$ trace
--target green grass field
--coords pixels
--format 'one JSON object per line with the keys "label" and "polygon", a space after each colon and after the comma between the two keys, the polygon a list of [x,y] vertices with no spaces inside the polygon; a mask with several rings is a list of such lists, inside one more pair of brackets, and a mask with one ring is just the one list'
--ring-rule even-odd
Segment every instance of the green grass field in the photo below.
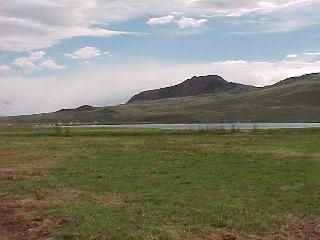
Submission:
{"label": "green grass field", "polygon": [[0,133],[0,234],[5,239],[206,239],[320,239],[320,129],[251,131],[232,132],[228,131],[210,132],[158,130],[94,129],[63,129],[60,134],[49,128],[27,128],[1,127]]}

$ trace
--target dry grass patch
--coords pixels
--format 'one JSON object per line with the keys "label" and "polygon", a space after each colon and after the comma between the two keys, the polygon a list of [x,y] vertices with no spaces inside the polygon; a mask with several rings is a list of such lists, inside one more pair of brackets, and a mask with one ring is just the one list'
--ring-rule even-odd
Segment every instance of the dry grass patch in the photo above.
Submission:
{"label": "dry grass patch", "polygon": [[48,239],[58,230],[70,222],[68,219],[58,219],[50,216],[50,218],[43,216],[43,212],[57,206],[66,206],[72,204],[75,200],[81,196],[81,192],[71,189],[64,189],[59,192],[53,192],[36,190],[32,190],[7,194],[0,199],[0,232],[1,236],[5,236],[5,239],[17,239],[21,240],[28,239]]}
{"label": "dry grass patch", "polygon": [[19,180],[19,181],[30,180],[36,180],[47,176],[47,169],[55,165],[58,161],[58,157],[50,155],[44,152],[38,151],[30,151],[25,152],[20,150],[21,151],[17,151],[8,149],[0,149],[0,180],[10,180],[14,181]]}
{"label": "dry grass patch", "polygon": [[236,231],[225,229],[220,229],[207,236],[200,237],[200,239],[213,240],[320,240],[320,217],[304,217],[300,215],[290,215],[285,218],[285,223],[277,227],[274,231],[270,232],[260,233],[243,233]]}
{"label": "dry grass patch", "polygon": [[51,209],[71,206],[73,204],[78,201],[83,197],[99,205],[114,208],[121,208],[138,204],[138,202],[130,199],[127,194],[116,193],[100,194],[100,195],[84,192],[70,188],[65,188],[60,191],[48,191],[33,189],[21,192],[12,192],[0,198],[0,233],[1,239],[15,240],[46,239],[52,239],[59,230],[71,223],[71,220],[66,218],[59,218],[52,216],[46,216],[42,214]]}

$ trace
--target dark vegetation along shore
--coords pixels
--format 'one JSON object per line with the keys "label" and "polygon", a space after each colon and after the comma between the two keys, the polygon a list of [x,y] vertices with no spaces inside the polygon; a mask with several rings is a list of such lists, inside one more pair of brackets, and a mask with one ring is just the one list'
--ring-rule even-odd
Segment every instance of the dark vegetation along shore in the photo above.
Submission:
{"label": "dark vegetation along shore", "polygon": [[271,86],[260,88],[233,83],[228,82],[218,76],[195,77],[175,86],[141,93],[135,96],[126,104],[109,107],[101,107],[83,106],[76,109],[63,109],[54,113],[14,117],[4,117],[0,118],[0,124],[27,124],[25,123],[36,124],[61,123],[66,124],[74,123],[87,124],[115,124],[138,123],[200,123],[255,122],[277,122],[281,123],[294,122],[320,122],[320,74],[310,74],[299,77],[290,78]]}
{"label": "dark vegetation along shore", "polygon": [[299,240],[303,239],[314,240],[320,239],[320,147],[320,129],[282,130],[252,130],[242,131],[218,129],[214,130],[137,130],[115,129],[69,129],[0,127],[0,239],[36,239],[200,239],[223,240]]}

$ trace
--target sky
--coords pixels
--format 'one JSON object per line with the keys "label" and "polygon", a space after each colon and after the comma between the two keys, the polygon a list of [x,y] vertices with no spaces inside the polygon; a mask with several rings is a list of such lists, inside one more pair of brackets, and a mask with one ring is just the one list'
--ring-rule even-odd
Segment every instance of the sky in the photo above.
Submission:
{"label": "sky", "polygon": [[87,104],[95,106],[122,104],[140,91],[169,86],[195,76],[217,74],[230,81],[257,86],[263,86],[272,84],[288,77],[309,73],[320,72],[320,0],[192,0],[7,0],[0,0],[0,115],[17,115],[57,111],[62,108],[72,108]]}

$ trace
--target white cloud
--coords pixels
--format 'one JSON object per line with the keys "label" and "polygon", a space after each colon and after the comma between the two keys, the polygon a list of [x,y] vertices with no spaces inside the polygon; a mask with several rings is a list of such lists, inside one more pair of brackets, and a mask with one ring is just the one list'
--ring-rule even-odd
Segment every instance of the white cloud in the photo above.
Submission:
{"label": "white cloud", "polygon": [[[109,21],[118,21],[125,20],[143,15],[150,14],[155,15],[172,14],[175,12],[182,13],[186,15],[199,15],[204,14],[214,16],[238,16],[260,14],[265,14],[277,11],[285,10],[291,8],[301,9],[301,7],[308,6],[311,4],[315,4],[319,2],[318,0],[267,0],[263,1],[249,0],[191,0],[155,0],[151,1],[147,0],[118,0],[108,1],[99,1],[99,10],[95,11],[96,16],[101,16],[103,13]],[[110,14],[106,16],[106,11]]]}
{"label": "white cloud", "polygon": [[1,65],[0,63],[0,80],[1,78],[1,77],[10,75],[12,71],[11,72],[11,67],[7,65]]}
{"label": "white cloud", "polygon": [[286,61],[285,60],[278,62],[256,62],[236,61],[216,62],[212,63],[213,67],[215,68],[217,73],[223,76],[228,79],[233,79],[233,81],[240,82],[257,86],[263,86],[273,84],[281,80],[289,77],[298,76],[302,75],[306,73],[312,73],[319,72],[320,66],[320,61],[310,62],[306,62]]}
{"label": "white cloud", "polygon": [[65,54],[65,58],[66,57],[74,59],[88,59],[94,57],[99,56],[101,55],[101,51],[98,49],[97,48],[88,46],[77,50],[72,53],[69,53]]}
{"label": "white cloud", "polygon": [[40,66],[44,68],[51,69],[64,70],[68,68],[64,65],[60,65],[56,64],[54,60],[50,59],[45,59],[45,60],[39,63],[39,67]]}
{"label": "white cloud", "polygon": [[177,16],[181,16],[184,14],[182,12],[178,12],[175,11],[171,12],[171,15]]}
{"label": "white cloud", "polygon": [[[136,17],[148,15],[156,16],[167,15],[177,12],[182,13],[186,16],[192,16],[196,18],[202,15],[212,16],[217,17],[221,16],[225,17],[254,16],[258,14],[276,14],[283,17],[277,21],[278,25],[277,31],[286,30],[294,30],[309,26],[318,22],[318,18],[317,10],[320,6],[319,0],[267,0],[263,1],[249,0],[227,0],[223,1],[219,0],[151,0],[84,0],[80,1],[68,0],[1,0],[0,11],[0,49],[19,52],[46,48],[55,44],[60,40],[69,38],[83,36],[108,37],[129,33],[122,31],[114,31],[107,29],[109,23],[120,21],[126,21]],[[197,22],[189,20],[189,24],[185,23],[180,24],[181,27],[187,26],[196,26]],[[308,13],[304,14],[301,18],[296,19],[296,15],[303,11],[308,8]],[[172,21],[169,17],[163,21]],[[294,10],[296,14],[287,13]],[[200,20],[199,25],[205,20]]]}
{"label": "white cloud", "polygon": [[43,51],[39,51],[37,52],[32,53],[27,57],[22,57],[18,58],[13,61],[13,64],[23,69],[24,70],[29,72],[37,70],[41,70],[41,66],[40,68],[37,64],[38,61],[42,59],[45,54]]}
{"label": "white cloud", "polygon": [[45,52],[41,51],[36,52],[30,53],[28,57],[21,57],[14,60],[12,64],[17,66],[21,68],[26,72],[30,72],[38,70],[42,70],[43,68],[61,70],[66,69],[66,66],[56,64],[55,61],[49,58],[45,58]]}
{"label": "white cloud", "polygon": [[261,30],[257,30],[259,31],[257,32],[268,33],[289,32],[298,30],[315,24],[314,20],[302,18],[300,20],[297,16],[297,19],[279,19],[267,22],[261,24]]}
{"label": "white cloud", "polygon": [[94,19],[89,12],[98,7],[96,0],[84,0],[80,2],[72,0],[27,0],[23,1],[19,0],[1,0],[0,11],[0,49],[18,52],[45,48],[51,46],[60,40],[80,36],[108,37],[126,33],[119,31],[111,31],[107,29],[98,27],[91,23],[91,20]]}
{"label": "white cloud", "polygon": [[275,12],[285,11],[289,9],[301,9],[302,7],[309,6],[320,2],[317,0],[269,0],[263,1],[247,0],[231,1],[233,0],[221,1],[203,0],[199,0],[198,3],[205,5],[210,9],[215,8],[212,15],[217,16],[238,17],[247,15],[268,14]]}
{"label": "white cloud", "polygon": [[300,62],[307,62],[311,63],[316,61],[320,61],[320,52],[305,52],[307,53],[290,54],[286,56],[287,61]]}
{"label": "white cloud", "polygon": [[152,26],[157,25],[163,25],[167,24],[172,23],[175,18],[174,16],[170,15],[166,16],[157,18],[152,18],[147,21],[147,25],[148,24]]}
{"label": "white cloud", "polygon": [[176,17],[172,15],[170,15],[166,16],[157,18],[152,18],[147,21],[147,25],[148,24],[151,26],[160,25],[164,25],[172,23],[176,23],[179,28],[184,29],[184,28],[199,27],[201,26],[209,20],[205,19],[197,19],[193,18],[181,17],[180,19],[176,19]]}
{"label": "white cloud", "polygon": [[70,72],[65,72],[58,77],[40,78],[33,78],[23,79],[16,76],[0,76],[0,89],[6,89],[1,93],[0,101],[5,100],[14,103],[1,111],[6,114],[22,114],[40,112],[48,112],[57,110],[61,108],[67,108],[76,107],[85,104],[104,106],[126,102],[129,98],[140,91],[173,85],[193,76],[216,74],[220,75],[230,81],[259,86],[272,84],[288,77],[301,75],[306,73],[319,72],[320,66],[320,61],[316,60],[311,62],[302,60],[296,61],[289,61],[287,59],[277,62],[260,62],[237,60],[221,61],[223,62],[189,63],[159,62],[125,62],[102,65],[97,64],[83,65],[77,69],[74,69]]}
{"label": "white cloud", "polygon": [[0,65],[0,73],[3,72],[7,72],[11,70],[10,66],[6,65]]}
{"label": "white cloud", "polygon": [[[312,6],[308,6],[310,7],[301,8],[298,12],[296,8],[290,9],[284,12],[283,11],[275,12],[266,16],[265,14],[260,17],[253,17],[244,19],[240,18],[228,18],[227,23],[230,27],[234,27],[230,32],[234,34],[248,35],[249,34],[264,34],[277,33],[297,31],[311,26],[317,24],[320,19],[319,15],[312,15]],[[320,6],[320,0],[319,2],[319,8]]]}
{"label": "white cloud", "polygon": [[201,26],[209,20],[205,19],[196,19],[192,18],[182,17],[181,19],[177,21],[177,23],[178,27],[184,29],[182,28],[195,27],[199,27]]}
{"label": "white cloud", "polygon": [[320,56],[320,52],[306,52],[308,53],[304,53],[304,55],[311,56],[319,57]]}
{"label": "white cloud", "polygon": [[296,58],[298,57],[298,54],[289,54],[285,57],[289,59]]}

